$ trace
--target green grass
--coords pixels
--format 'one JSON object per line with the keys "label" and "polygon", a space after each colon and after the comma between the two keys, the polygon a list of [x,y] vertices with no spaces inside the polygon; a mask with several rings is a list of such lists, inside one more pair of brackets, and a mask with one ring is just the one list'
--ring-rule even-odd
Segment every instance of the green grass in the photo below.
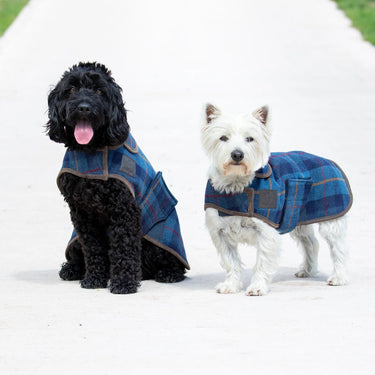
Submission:
{"label": "green grass", "polygon": [[10,25],[17,16],[18,14],[22,9],[28,2],[30,0],[0,0],[0,36],[2,36],[5,31]]}
{"label": "green grass", "polygon": [[354,27],[358,29],[362,34],[364,39],[375,45],[375,0],[335,0],[338,5],[338,7],[344,11],[348,18],[350,18]]}

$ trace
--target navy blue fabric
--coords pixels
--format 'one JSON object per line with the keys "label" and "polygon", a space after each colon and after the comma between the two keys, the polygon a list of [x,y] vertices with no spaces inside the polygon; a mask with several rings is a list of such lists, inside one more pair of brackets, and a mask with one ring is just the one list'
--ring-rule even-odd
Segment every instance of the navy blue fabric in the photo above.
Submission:
{"label": "navy blue fabric", "polygon": [[[168,189],[160,172],[156,173],[148,160],[136,143],[130,133],[125,145],[117,148],[107,148],[91,153],[67,150],[59,176],[63,173],[70,173],[85,178],[106,180],[110,178],[120,179],[130,190],[141,209],[142,232],[145,238],[175,255],[189,269],[180,229],[177,213],[175,208],[177,201]],[[77,235],[74,230],[70,240],[74,240]]]}
{"label": "navy blue fabric", "polygon": [[224,192],[219,192],[214,189],[209,181],[207,182],[205,198],[205,209],[210,207],[218,209],[220,216],[231,215],[250,217],[256,217],[266,222],[283,234],[291,231],[297,226],[327,220],[344,215],[350,209],[352,202],[352,195],[349,183],[344,173],[334,162],[314,155],[299,151],[294,151],[285,153],[272,153],[267,166],[257,171],[256,176],[252,182],[241,194],[228,194]]}

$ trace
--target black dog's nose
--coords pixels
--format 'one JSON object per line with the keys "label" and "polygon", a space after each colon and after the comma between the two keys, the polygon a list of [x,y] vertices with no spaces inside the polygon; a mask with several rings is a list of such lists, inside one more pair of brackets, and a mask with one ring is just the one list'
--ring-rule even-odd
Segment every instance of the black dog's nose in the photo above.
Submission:
{"label": "black dog's nose", "polygon": [[89,104],[85,103],[83,103],[78,106],[78,111],[82,114],[89,114],[91,112],[91,108]]}
{"label": "black dog's nose", "polygon": [[231,154],[231,159],[232,157],[233,161],[238,162],[242,161],[244,157],[244,153],[242,151],[238,150],[234,150]]}

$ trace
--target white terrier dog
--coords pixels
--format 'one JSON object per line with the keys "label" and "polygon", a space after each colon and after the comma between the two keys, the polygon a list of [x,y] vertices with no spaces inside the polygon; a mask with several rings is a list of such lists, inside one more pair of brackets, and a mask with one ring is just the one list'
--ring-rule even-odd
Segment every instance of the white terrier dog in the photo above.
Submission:
{"label": "white terrier dog", "polygon": [[318,244],[311,223],[318,222],[321,236],[329,243],[334,270],[328,281],[328,285],[345,285],[348,280],[346,265],[347,252],[345,243],[346,221],[345,213],[351,208],[352,196],[349,184],[343,172],[335,163],[317,156],[298,151],[286,153],[269,153],[270,131],[267,121],[268,117],[268,107],[262,107],[249,114],[236,115],[222,114],[220,110],[211,104],[207,104],[205,110],[205,120],[201,132],[202,146],[211,160],[205,197],[206,224],[213,242],[221,258],[221,264],[227,273],[225,281],[215,286],[218,293],[235,293],[241,290],[242,263],[237,249],[239,242],[257,246],[257,258],[250,285],[246,291],[246,295],[265,295],[269,290],[269,284],[277,268],[280,245],[279,233],[290,233],[302,248],[304,259],[301,268],[295,275],[299,277],[308,277],[317,275]]}

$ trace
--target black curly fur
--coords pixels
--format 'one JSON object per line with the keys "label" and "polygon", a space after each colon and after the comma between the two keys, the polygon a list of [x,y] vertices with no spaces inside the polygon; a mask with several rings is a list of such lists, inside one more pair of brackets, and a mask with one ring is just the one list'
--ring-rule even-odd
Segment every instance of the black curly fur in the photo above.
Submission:
{"label": "black curly fur", "polygon": [[[66,253],[67,262],[62,265],[59,275],[63,280],[81,280],[82,288],[106,288],[110,279],[110,292],[118,294],[136,293],[141,279],[154,279],[159,282],[177,282],[184,279],[185,267],[175,256],[142,238],[139,207],[126,186],[115,178],[106,181],[87,179],[64,173],[59,177],[59,186],[70,209],[71,219],[78,235],[79,240],[73,241],[69,246]],[[120,88],[115,82],[109,70],[103,65],[96,63],[79,63],[64,73],[60,81],[48,96],[49,120],[46,127],[49,136],[54,142],[63,143],[71,150],[94,151],[105,146],[119,145],[125,142],[130,132]],[[74,129],[77,122],[84,119],[90,122],[94,131],[94,136],[87,145],[78,144],[74,136]],[[83,103],[87,104],[91,110],[84,115],[77,109]]]}

